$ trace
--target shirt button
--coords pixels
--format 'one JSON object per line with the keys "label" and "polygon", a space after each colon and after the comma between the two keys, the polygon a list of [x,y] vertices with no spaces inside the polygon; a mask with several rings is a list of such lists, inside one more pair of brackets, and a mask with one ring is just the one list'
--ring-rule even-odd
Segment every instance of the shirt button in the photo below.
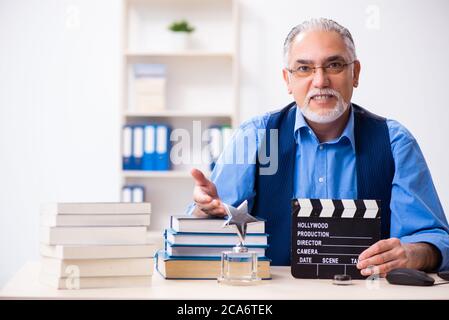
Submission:
{"label": "shirt button", "polygon": [[308,131],[310,135],[312,135],[312,131],[309,129],[309,131]]}
{"label": "shirt button", "polygon": [[324,178],[322,177],[321,177],[317,180],[321,183],[325,182],[324,181]]}
{"label": "shirt button", "polygon": [[319,145],[319,150],[323,150],[324,149],[323,145]]}

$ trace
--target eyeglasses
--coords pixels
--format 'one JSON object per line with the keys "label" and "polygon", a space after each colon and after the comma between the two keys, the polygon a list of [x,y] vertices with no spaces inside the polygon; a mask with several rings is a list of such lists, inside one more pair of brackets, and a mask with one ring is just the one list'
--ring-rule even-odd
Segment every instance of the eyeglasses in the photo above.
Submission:
{"label": "eyeglasses", "polygon": [[322,68],[325,73],[329,74],[333,74],[333,75],[341,73],[347,66],[355,62],[356,61],[354,61],[347,63],[337,61],[333,61],[323,66],[321,66],[301,65],[295,69],[294,70],[290,69],[286,69],[288,72],[295,76],[300,78],[307,77],[311,75],[316,72],[317,69]]}

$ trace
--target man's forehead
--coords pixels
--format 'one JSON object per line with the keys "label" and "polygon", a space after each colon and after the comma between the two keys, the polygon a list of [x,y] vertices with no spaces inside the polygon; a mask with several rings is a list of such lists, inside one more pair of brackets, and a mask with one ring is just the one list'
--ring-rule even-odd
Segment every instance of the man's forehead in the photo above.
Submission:
{"label": "man's forehead", "polygon": [[292,61],[293,63],[302,64],[314,64],[325,63],[329,62],[340,61],[344,62],[348,59],[346,55],[340,54],[333,54],[335,55],[326,56],[321,58],[315,59],[317,58],[305,58],[304,56],[300,56],[296,58],[294,56]]}
{"label": "man's forehead", "polygon": [[316,30],[312,31],[309,31],[299,34],[292,43],[290,53],[291,61],[302,60],[317,62],[325,61],[338,56],[342,57],[343,59],[347,59],[348,51],[345,43],[342,37],[336,31],[327,31]]}

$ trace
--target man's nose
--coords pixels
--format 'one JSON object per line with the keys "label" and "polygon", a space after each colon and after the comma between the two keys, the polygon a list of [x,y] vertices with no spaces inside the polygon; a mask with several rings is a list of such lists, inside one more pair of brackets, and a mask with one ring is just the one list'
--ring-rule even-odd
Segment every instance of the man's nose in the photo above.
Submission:
{"label": "man's nose", "polygon": [[313,74],[313,86],[317,88],[321,88],[328,87],[329,85],[329,79],[323,68],[316,68],[314,73]]}

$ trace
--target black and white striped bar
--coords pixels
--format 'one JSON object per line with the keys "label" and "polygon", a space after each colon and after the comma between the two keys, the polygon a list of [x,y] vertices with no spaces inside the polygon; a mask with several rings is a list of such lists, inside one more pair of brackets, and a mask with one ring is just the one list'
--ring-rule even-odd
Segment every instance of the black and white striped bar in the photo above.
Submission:
{"label": "black and white striped bar", "polygon": [[381,213],[379,200],[357,200],[345,199],[341,200],[325,199],[296,199],[292,201],[294,209],[298,217],[312,217],[335,218],[361,218],[370,219],[379,218]]}

